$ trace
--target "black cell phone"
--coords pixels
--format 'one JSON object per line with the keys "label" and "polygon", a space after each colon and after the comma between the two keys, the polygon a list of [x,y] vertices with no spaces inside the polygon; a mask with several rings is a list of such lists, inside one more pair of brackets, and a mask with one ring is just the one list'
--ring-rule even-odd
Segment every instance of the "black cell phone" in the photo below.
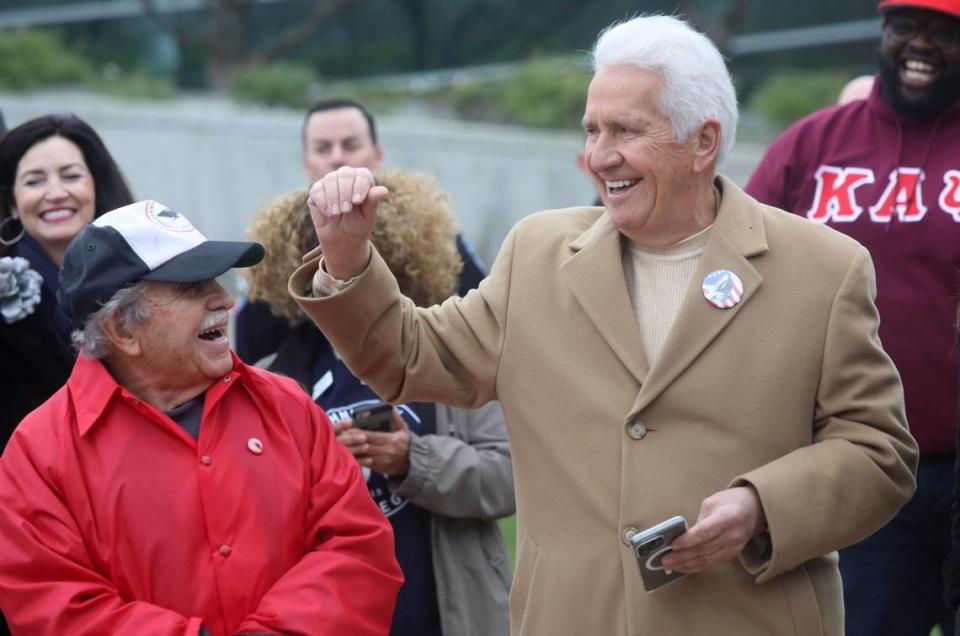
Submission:
{"label": "black cell phone", "polygon": [[644,588],[648,593],[686,576],[686,574],[673,571],[665,570],[661,562],[663,557],[672,550],[671,545],[674,539],[685,532],[687,528],[686,520],[681,516],[677,516],[638,533],[631,538],[631,544],[637,559]]}
{"label": "black cell phone", "polygon": [[392,429],[392,414],[393,408],[391,404],[382,401],[371,404],[360,406],[354,409],[351,415],[354,427],[362,430],[382,432],[390,432]]}

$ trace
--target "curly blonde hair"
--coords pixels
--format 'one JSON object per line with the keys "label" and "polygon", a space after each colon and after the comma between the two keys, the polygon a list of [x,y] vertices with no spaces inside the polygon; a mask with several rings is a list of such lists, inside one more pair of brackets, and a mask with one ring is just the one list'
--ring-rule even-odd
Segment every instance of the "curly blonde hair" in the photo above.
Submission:
{"label": "curly blonde hair", "polygon": [[[457,227],[448,205],[447,197],[436,188],[435,180],[427,175],[404,171],[390,171],[376,175],[377,184],[388,187],[389,194],[379,205],[378,215],[371,240],[397,280],[401,291],[419,306],[428,306],[441,302],[456,292],[457,281],[463,265],[456,246]],[[257,211],[247,235],[250,239],[262,243],[267,253],[261,264],[241,271],[250,286],[248,297],[269,302],[274,314],[295,322],[301,314],[299,307],[287,292],[287,280],[301,263],[303,254],[317,247],[318,241],[306,204],[308,191],[299,190],[278,198]]]}

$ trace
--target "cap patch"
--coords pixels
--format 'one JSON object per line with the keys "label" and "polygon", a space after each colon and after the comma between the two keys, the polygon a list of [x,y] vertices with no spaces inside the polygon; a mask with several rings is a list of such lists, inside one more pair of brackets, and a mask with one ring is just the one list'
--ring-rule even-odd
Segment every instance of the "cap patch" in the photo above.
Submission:
{"label": "cap patch", "polygon": [[148,201],[146,207],[146,212],[147,218],[156,223],[169,230],[179,232],[189,232],[195,229],[186,217],[175,211],[164,207],[153,201]]}
{"label": "cap patch", "polygon": [[[151,272],[171,259],[205,242],[206,238],[182,215],[155,201],[148,200],[135,203],[104,214],[93,221],[94,225],[114,228],[124,239],[137,256],[144,262]],[[143,223],[145,217],[149,222]]]}

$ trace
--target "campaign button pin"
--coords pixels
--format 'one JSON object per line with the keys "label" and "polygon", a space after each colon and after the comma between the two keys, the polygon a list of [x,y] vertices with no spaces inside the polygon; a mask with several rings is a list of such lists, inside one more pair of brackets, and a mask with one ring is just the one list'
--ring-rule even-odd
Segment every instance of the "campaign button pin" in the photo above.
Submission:
{"label": "campaign button pin", "polygon": [[250,438],[247,443],[247,446],[250,451],[255,454],[258,455],[262,454],[263,450],[263,444],[259,439],[255,438]]}
{"label": "campaign button pin", "polygon": [[743,284],[736,274],[728,270],[721,269],[709,273],[703,280],[702,288],[705,299],[714,306],[721,309],[728,309],[733,307],[741,301],[744,293]]}

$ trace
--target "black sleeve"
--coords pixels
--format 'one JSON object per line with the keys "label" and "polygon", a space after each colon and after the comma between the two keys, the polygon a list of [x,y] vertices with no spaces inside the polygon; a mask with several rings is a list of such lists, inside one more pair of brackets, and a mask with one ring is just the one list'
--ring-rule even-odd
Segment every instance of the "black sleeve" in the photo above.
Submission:
{"label": "black sleeve", "polygon": [[0,317],[0,453],[4,448],[7,441],[21,419],[44,402],[65,384],[71,372],[75,358],[73,351],[60,337],[49,319],[40,312],[36,312],[22,319],[8,324]]}
{"label": "black sleeve", "polygon": [[259,360],[277,351],[289,332],[289,322],[284,318],[273,314],[269,304],[261,300],[254,300],[246,302],[237,314],[235,324],[235,350],[240,359],[249,364],[254,364]]}
{"label": "black sleeve", "polygon": [[463,267],[458,282],[458,295],[463,296],[470,290],[476,288],[487,274],[487,270],[485,266],[474,253],[471,246],[467,243],[461,234],[458,234],[456,239],[458,251],[463,262]]}

